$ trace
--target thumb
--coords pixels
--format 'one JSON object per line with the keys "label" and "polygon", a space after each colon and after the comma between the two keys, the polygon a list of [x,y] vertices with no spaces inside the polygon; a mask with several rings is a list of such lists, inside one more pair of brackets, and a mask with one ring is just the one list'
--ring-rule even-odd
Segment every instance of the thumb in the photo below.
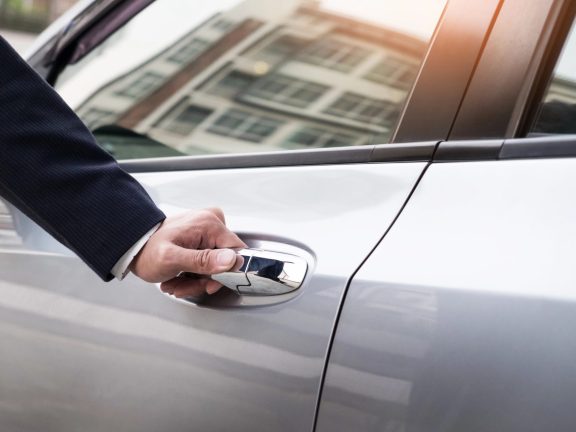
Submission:
{"label": "thumb", "polygon": [[231,269],[234,265],[236,261],[236,253],[230,249],[207,249],[199,250],[180,248],[178,263],[181,271],[209,275],[224,272]]}

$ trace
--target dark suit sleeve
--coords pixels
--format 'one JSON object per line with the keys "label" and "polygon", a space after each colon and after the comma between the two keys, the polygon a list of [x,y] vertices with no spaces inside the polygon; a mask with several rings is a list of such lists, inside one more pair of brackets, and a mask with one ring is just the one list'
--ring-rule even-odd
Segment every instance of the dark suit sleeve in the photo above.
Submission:
{"label": "dark suit sleeve", "polygon": [[122,255],[147,232],[165,217],[138,182],[120,168],[112,157],[98,146],[90,132],[54,90],[26,64],[0,36],[0,194],[73,251],[104,280],[112,279],[110,271]]}

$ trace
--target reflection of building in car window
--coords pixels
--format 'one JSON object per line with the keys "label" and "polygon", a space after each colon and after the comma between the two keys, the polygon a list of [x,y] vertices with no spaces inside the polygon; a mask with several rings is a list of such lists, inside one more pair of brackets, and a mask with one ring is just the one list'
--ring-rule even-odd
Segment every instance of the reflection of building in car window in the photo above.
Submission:
{"label": "reflection of building in car window", "polygon": [[397,116],[398,112],[398,106],[391,102],[372,98],[351,93],[346,93],[326,109],[326,113],[356,120],[360,122],[391,125]]}
{"label": "reflection of building in car window", "polygon": [[92,129],[94,129],[99,125],[112,123],[115,119],[116,113],[112,111],[108,111],[101,109],[95,108],[91,108],[83,113],[82,118],[85,124]]}
{"label": "reflection of building in car window", "polygon": [[210,42],[202,39],[194,38],[185,44],[177,47],[177,50],[172,53],[168,58],[168,61],[173,62],[179,64],[186,64],[192,61],[210,45]]}
{"label": "reflection of building in car window", "polygon": [[576,82],[557,76],[552,81],[540,110],[538,117],[532,129],[532,133],[541,134],[576,134]]}
{"label": "reflection of building in car window", "polygon": [[170,111],[160,123],[162,128],[180,135],[188,135],[207,118],[213,113],[213,110],[189,104],[188,99],[186,99],[179,104],[175,106],[174,110]]}
{"label": "reflection of building in car window", "polygon": [[234,25],[234,22],[224,19],[220,19],[216,21],[212,24],[212,28],[222,31],[226,31],[230,30]]}
{"label": "reflection of building in car window", "polygon": [[274,133],[283,122],[271,118],[255,115],[248,112],[233,109],[225,113],[210,126],[209,131],[215,134],[236,138],[257,143],[261,143],[265,139]]}
{"label": "reflection of building in car window", "polygon": [[308,48],[303,51],[300,58],[304,61],[319,65],[328,68],[334,68],[343,72],[350,72],[370,55],[370,51],[362,46],[351,44],[333,37],[329,37],[318,41],[314,43]]}
{"label": "reflection of building in car window", "polygon": [[279,74],[271,74],[266,77],[262,78],[254,85],[250,87],[245,96],[259,98],[268,101],[299,107],[306,107],[321,97],[330,87],[323,85],[308,81],[302,80]]}
{"label": "reflection of building in car window", "polygon": [[334,130],[309,127],[305,127],[290,136],[283,145],[284,147],[291,148],[333,147],[340,147],[357,145],[362,144],[362,137],[358,135],[353,135],[335,132]]}
{"label": "reflection of building in car window", "polygon": [[164,78],[161,74],[153,72],[146,72],[127,83],[129,84],[117,92],[117,95],[135,99],[140,99],[149,94],[157,88],[164,82]]}
{"label": "reflection of building in car window", "polygon": [[388,57],[382,61],[367,74],[365,78],[379,83],[388,84],[401,88],[409,88],[415,80],[418,69],[418,63],[405,58],[404,60],[392,57]]}
{"label": "reflection of building in car window", "polygon": [[22,245],[22,238],[18,235],[15,222],[12,214],[9,207],[5,203],[1,198],[0,201],[0,247],[5,248],[20,248]]}
{"label": "reflection of building in car window", "polygon": [[[388,142],[425,51],[426,43],[421,39],[324,10],[319,1],[291,0],[292,9],[264,7],[269,0],[242,1],[230,10],[219,13],[189,31],[130,72],[111,77],[107,84],[86,98],[77,108],[78,113],[93,128],[113,122],[119,126],[137,131],[182,152],[192,154],[260,151],[274,149],[346,146]],[[115,39],[111,37],[100,49],[115,50]],[[142,12],[151,14],[164,0],[158,0]],[[262,1],[263,8],[254,8],[258,1]],[[90,62],[90,56],[81,61]]]}
{"label": "reflection of building in car window", "polygon": [[260,59],[268,62],[272,64],[275,64],[289,57],[295,56],[299,52],[310,42],[308,39],[291,35],[282,35],[272,41],[257,52],[256,56]]}
{"label": "reflection of building in car window", "polygon": [[231,71],[213,86],[209,91],[212,94],[227,98],[232,98],[252,84],[257,78],[249,74],[236,71]]}
{"label": "reflection of building in car window", "polygon": [[546,101],[558,101],[568,103],[576,103],[576,83],[572,80],[557,76],[552,80],[546,96]]}

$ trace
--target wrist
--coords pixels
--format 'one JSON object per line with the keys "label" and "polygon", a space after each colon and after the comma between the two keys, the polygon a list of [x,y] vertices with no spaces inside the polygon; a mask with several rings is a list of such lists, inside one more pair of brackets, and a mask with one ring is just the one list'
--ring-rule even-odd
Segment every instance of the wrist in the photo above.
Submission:
{"label": "wrist", "polygon": [[112,269],[111,273],[115,278],[119,280],[123,280],[132,270],[133,264],[136,257],[144,247],[148,241],[152,236],[160,227],[162,222],[155,226],[150,230],[133,245],[118,261]]}

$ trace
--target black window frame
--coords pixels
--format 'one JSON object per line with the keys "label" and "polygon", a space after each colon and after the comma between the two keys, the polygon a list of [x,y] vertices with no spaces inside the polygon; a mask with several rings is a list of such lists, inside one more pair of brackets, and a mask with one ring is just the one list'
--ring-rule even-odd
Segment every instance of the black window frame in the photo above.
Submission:
{"label": "black window frame", "polygon": [[[492,26],[490,34],[469,85],[468,90],[448,139],[452,141],[459,141],[476,139],[501,140],[519,139],[527,136],[540,108],[540,104],[549,85],[557,61],[576,13],[576,2],[569,0],[542,0],[538,2],[527,2],[520,0],[504,0]],[[515,40],[522,40],[522,44],[517,44]]]}

